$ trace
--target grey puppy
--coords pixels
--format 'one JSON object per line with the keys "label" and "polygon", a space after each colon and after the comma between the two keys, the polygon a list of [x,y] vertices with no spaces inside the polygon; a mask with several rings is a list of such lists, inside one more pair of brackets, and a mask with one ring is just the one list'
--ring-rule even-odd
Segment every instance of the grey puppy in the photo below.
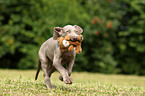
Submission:
{"label": "grey puppy", "polygon": [[[69,51],[61,52],[57,39],[57,38],[61,36],[64,37],[68,34],[72,41],[77,41],[77,37],[83,32],[82,28],[76,25],[72,26],[73,25],[68,25],[62,28],[60,27],[55,27],[54,30],[53,37],[44,42],[40,48],[39,53],[39,59],[38,66],[35,78],[36,81],[40,70],[40,66],[41,66],[44,73],[45,81],[47,87],[50,88],[56,88],[56,86],[52,85],[50,79],[51,74],[57,69],[60,72],[61,76],[59,78],[60,80],[65,82],[67,84],[72,84],[73,80],[70,77],[74,63],[75,59],[75,48],[73,51]],[[66,69],[61,65],[67,64],[66,65]]]}

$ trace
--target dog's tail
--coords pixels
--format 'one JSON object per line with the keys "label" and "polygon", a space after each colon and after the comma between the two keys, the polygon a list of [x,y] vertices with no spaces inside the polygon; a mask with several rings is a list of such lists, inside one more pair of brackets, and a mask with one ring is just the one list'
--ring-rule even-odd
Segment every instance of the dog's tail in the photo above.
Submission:
{"label": "dog's tail", "polygon": [[41,63],[39,59],[38,63],[37,70],[35,77],[35,79],[36,81],[41,68]]}

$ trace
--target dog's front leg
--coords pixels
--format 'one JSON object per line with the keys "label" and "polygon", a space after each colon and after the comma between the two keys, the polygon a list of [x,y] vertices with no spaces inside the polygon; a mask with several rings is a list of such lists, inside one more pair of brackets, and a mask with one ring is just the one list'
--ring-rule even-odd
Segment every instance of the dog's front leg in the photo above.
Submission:
{"label": "dog's front leg", "polygon": [[67,67],[66,65],[67,69],[69,76],[71,75],[73,66],[74,64],[75,59],[74,59],[70,61],[68,65],[67,63]]}
{"label": "dog's front leg", "polygon": [[[66,63],[66,68],[69,76],[71,76],[72,70],[74,63],[75,59],[71,60],[67,65]],[[63,77],[61,76],[58,78],[62,81],[63,81]],[[71,79],[73,83],[73,79],[71,77]]]}
{"label": "dog's front leg", "polygon": [[63,81],[67,84],[72,84],[72,80],[69,76],[67,70],[63,67],[61,63],[61,59],[54,59],[53,64],[53,65],[60,73],[63,78]]}

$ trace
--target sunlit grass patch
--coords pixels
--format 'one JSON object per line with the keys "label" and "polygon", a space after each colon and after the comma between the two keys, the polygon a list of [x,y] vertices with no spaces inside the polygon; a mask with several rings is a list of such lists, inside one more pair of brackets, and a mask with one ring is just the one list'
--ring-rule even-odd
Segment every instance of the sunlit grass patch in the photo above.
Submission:
{"label": "sunlit grass patch", "polygon": [[69,85],[65,84],[65,83],[60,81],[58,78],[60,74],[57,72],[55,72],[52,76],[51,80],[52,84],[53,84],[57,86],[57,89],[51,89],[51,90],[46,87],[44,81],[43,72],[41,71],[40,73],[37,81],[34,80],[35,72],[35,70],[2,70],[1,68],[0,73],[0,96],[3,95],[10,96],[24,96],[26,95],[31,96],[36,95],[40,96],[59,95],[68,95],[72,96],[77,95],[91,96],[104,95],[123,95],[127,96],[128,95],[130,96],[145,95],[145,78],[144,76],[140,77],[141,76],[122,75],[108,75],[95,73],[79,72],[81,73],[75,72],[73,73],[71,77],[72,77],[74,81],[73,84]]}

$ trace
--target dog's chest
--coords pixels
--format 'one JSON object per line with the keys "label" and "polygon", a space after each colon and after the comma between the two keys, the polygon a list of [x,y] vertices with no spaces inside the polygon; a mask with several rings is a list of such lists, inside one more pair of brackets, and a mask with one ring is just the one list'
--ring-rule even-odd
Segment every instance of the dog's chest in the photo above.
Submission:
{"label": "dog's chest", "polygon": [[72,60],[73,58],[74,60],[74,54],[71,52],[64,52],[61,54],[62,62],[65,63],[66,63]]}

